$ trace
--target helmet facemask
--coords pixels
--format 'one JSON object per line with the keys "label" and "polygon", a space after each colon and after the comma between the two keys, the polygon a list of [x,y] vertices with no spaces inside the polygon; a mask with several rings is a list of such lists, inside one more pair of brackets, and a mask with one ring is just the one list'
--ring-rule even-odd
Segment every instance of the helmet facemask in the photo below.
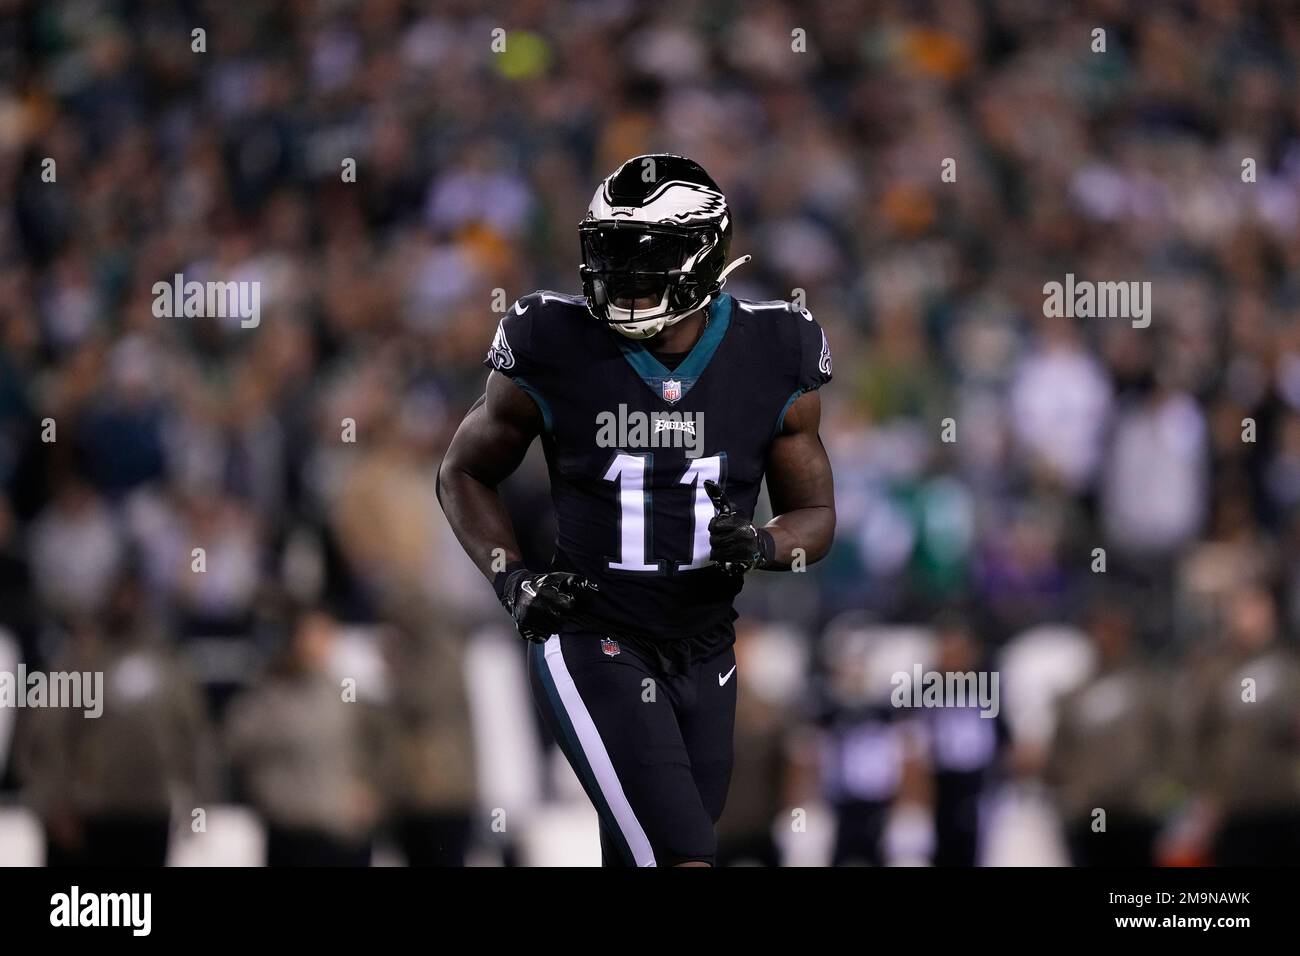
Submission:
{"label": "helmet facemask", "polygon": [[[711,261],[719,243],[716,227],[691,227],[623,221],[603,222],[585,221],[579,228],[583,259],[580,272],[592,313],[628,338],[648,338],[708,304],[717,290],[716,275],[699,274],[696,267]],[[652,305],[635,304],[646,299],[654,300]]]}

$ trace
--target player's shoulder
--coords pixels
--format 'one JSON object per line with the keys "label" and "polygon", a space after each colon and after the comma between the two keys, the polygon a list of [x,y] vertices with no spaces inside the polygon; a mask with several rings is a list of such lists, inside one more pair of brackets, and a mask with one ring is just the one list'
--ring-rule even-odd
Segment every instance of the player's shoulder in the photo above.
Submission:
{"label": "player's shoulder", "polygon": [[775,364],[797,378],[800,389],[807,390],[817,388],[831,378],[830,346],[824,331],[808,309],[800,302],[779,299],[763,301],[747,300],[733,297],[735,304],[733,320],[750,333],[748,337],[769,357],[764,360]]}
{"label": "player's shoulder", "polygon": [[521,317],[527,315],[535,309],[534,320],[539,317],[563,321],[568,319],[589,317],[585,296],[580,295],[561,293],[549,290],[537,290],[521,297],[512,305],[510,311]]}
{"label": "player's shoulder", "polygon": [[732,296],[738,314],[744,321],[765,322],[782,325],[802,321],[815,324],[815,320],[809,310],[797,302],[781,299],[760,301],[743,299]]}
{"label": "player's shoulder", "polygon": [[733,296],[735,307],[732,319],[775,348],[789,350],[807,341],[818,345],[823,337],[821,327],[809,309],[800,302],[780,299],[762,301],[741,299]]}
{"label": "player's shoulder", "polygon": [[502,372],[517,370],[521,366],[546,364],[573,352],[574,347],[592,324],[584,296],[538,289],[517,299],[499,321],[485,364]]}
{"label": "player's shoulder", "polygon": [[545,290],[537,290],[521,297],[512,304],[502,320],[502,324],[509,329],[522,331],[536,329],[542,330],[548,335],[564,335],[567,331],[578,332],[592,324],[585,297],[578,295],[572,295]]}

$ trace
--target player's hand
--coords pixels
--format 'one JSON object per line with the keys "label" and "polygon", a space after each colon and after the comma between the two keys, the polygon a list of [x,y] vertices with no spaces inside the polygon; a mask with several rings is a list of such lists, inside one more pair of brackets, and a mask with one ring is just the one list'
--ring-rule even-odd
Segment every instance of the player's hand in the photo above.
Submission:
{"label": "player's hand", "polygon": [[736,511],[718,484],[710,479],[704,482],[705,490],[714,506],[716,514],[709,524],[711,559],[729,574],[743,574],[771,558],[773,545],[770,533],[754,526],[751,522]]}
{"label": "player's hand", "polygon": [[598,590],[597,586],[580,575],[567,572],[534,573],[527,570],[516,570],[506,578],[502,596],[502,603],[510,613],[521,636],[530,641],[544,642],[557,631],[565,619],[587,594]]}

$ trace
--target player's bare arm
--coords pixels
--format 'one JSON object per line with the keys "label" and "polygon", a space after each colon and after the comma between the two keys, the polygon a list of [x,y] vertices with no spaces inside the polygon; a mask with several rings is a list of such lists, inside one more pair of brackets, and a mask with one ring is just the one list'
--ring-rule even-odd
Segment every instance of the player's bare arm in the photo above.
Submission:
{"label": "player's bare arm", "polygon": [[564,572],[532,573],[524,566],[510,518],[498,492],[498,485],[517,469],[534,438],[541,433],[545,422],[535,402],[520,387],[498,372],[490,372],[484,396],[472,407],[456,433],[438,474],[437,493],[452,529],[469,556],[492,583],[499,599],[511,614],[521,635],[531,641],[544,641],[594,586],[582,576]]}
{"label": "player's bare arm", "polygon": [[767,485],[774,518],[763,527],[773,538],[774,556],[762,566],[766,569],[788,570],[795,560],[797,548],[807,565],[820,560],[830,548],[836,521],[831,464],[819,434],[820,415],[820,392],[812,391],[799,396],[787,412],[781,430],[769,450],[766,472]]}
{"label": "player's bare arm", "polygon": [[780,431],[773,441],[766,459],[767,480],[775,518],[762,528],[755,527],[748,518],[737,511],[718,482],[706,481],[704,485],[717,513],[709,524],[711,559],[730,574],[741,574],[752,569],[789,570],[798,562],[801,568],[825,555],[830,546],[835,524],[832,475],[828,458],[819,436],[820,398],[814,390],[798,397],[785,413]]}
{"label": "player's bare arm", "polygon": [[438,496],[452,529],[468,555],[490,582],[500,568],[502,555],[507,563],[520,562],[520,554],[513,526],[498,492],[498,485],[516,470],[534,439],[541,433],[543,422],[536,404],[522,389],[500,373],[489,372],[485,393],[472,407],[456,431],[438,474]]}

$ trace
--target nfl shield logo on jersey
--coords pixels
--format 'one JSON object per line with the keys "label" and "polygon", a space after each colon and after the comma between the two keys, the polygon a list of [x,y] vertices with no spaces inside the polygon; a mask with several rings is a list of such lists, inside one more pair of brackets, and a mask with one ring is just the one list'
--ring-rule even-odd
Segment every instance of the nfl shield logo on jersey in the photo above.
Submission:
{"label": "nfl shield logo on jersey", "polygon": [[682,393],[681,388],[682,384],[680,380],[668,379],[663,381],[662,386],[662,393],[664,400],[670,403],[676,403],[681,397]]}
{"label": "nfl shield logo on jersey", "polygon": [[609,638],[601,638],[601,648],[604,654],[611,657],[619,655],[621,650],[617,641]]}

